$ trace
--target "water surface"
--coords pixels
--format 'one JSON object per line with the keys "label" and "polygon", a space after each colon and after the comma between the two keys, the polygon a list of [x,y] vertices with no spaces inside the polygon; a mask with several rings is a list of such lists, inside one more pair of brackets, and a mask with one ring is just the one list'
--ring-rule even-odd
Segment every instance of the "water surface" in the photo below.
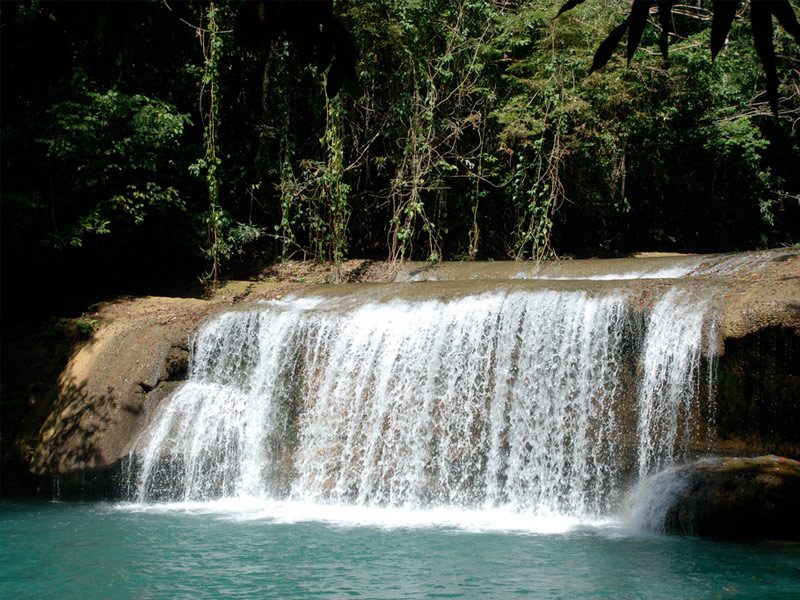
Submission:
{"label": "water surface", "polygon": [[586,524],[554,519],[548,532],[547,519],[527,524],[524,515],[502,515],[410,513],[400,510],[352,510],[255,501],[150,505],[102,503],[2,502],[0,597],[7,598],[494,598],[735,598],[800,599],[800,547],[795,544],[740,544],[634,532],[612,521]]}

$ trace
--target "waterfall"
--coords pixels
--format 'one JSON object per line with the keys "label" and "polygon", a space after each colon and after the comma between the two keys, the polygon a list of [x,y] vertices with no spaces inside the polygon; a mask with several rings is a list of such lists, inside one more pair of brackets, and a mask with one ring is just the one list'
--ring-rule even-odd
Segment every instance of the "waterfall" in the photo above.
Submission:
{"label": "waterfall", "polygon": [[691,431],[702,362],[702,346],[708,306],[678,292],[667,292],[649,311],[635,310],[623,292],[610,286],[591,291],[510,287],[476,294],[423,299],[368,300],[361,303],[356,296],[297,298],[269,302],[220,315],[208,322],[196,336],[188,381],[161,405],[133,451],[138,501],[254,496],[359,506],[488,508],[505,507],[536,514],[601,515],[615,509],[628,484],[680,457]]}
{"label": "waterfall", "polygon": [[674,458],[682,454],[681,442],[691,434],[693,406],[698,396],[698,379],[695,375],[699,370],[702,357],[701,348],[701,335],[707,301],[688,301],[674,290],[670,290],[661,301],[654,306],[650,317],[641,360],[643,364],[643,375],[639,391],[638,443],[639,455],[639,475],[640,479],[671,464]]}

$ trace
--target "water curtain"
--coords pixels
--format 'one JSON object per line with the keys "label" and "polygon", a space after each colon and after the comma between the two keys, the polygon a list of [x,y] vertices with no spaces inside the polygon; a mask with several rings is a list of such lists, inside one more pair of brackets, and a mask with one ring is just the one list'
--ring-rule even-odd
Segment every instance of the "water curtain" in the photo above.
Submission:
{"label": "water curtain", "polygon": [[667,292],[648,310],[635,309],[622,292],[611,288],[592,292],[570,289],[502,290],[450,298],[359,302],[351,298],[293,298],[219,315],[204,326],[195,339],[189,381],[162,404],[135,451],[135,497],[141,501],[168,499],[200,500],[241,495],[339,504],[420,508],[442,506],[464,508],[505,507],[537,514],[601,515],[613,510],[629,485],[681,458],[701,420],[704,345],[709,337],[708,305],[674,289]]}

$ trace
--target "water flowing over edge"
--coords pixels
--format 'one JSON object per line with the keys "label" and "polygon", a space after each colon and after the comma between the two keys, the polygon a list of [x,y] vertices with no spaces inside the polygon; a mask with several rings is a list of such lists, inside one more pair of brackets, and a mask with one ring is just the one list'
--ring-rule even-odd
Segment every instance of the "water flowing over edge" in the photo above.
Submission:
{"label": "water flowing over edge", "polygon": [[708,305],[670,289],[646,316],[631,309],[621,294],[548,291],[491,293],[448,300],[396,301],[342,307],[346,300],[303,298],[269,303],[258,309],[222,314],[204,327],[195,341],[190,380],[164,404],[137,445],[133,485],[137,501],[224,502],[234,498],[278,516],[291,508],[320,518],[332,508],[335,521],[350,510],[359,520],[368,512],[376,522],[488,522],[510,529],[521,514],[540,529],[584,522],[603,522],[620,507],[629,486],[681,459],[695,419],[704,340],[708,337]]}

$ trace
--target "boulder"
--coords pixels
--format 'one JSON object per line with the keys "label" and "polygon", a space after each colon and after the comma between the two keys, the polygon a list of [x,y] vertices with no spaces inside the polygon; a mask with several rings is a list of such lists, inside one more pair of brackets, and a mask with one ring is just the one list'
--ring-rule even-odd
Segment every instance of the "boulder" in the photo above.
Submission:
{"label": "boulder", "polygon": [[739,458],[725,457],[705,459],[682,468],[677,475],[683,483],[669,504],[664,516],[664,527],[666,531],[691,535],[741,539],[785,539],[800,540],[800,462],[775,455],[768,455],[752,458]]}

